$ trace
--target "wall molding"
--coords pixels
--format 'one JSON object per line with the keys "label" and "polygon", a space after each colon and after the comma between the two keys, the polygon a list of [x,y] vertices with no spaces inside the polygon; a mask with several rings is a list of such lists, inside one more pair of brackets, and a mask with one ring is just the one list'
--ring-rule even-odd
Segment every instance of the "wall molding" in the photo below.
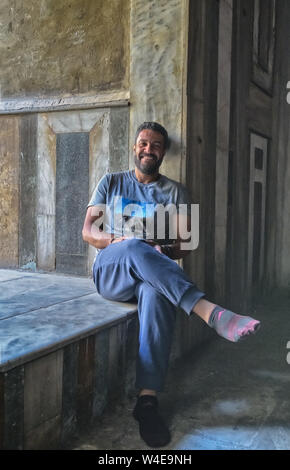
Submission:
{"label": "wall molding", "polygon": [[45,112],[71,110],[77,110],[94,108],[119,107],[129,106],[130,104],[129,99],[130,95],[129,91],[117,91],[119,92],[101,93],[93,95],[63,96],[57,96],[41,98],[34,97],[28,98],[16,98],[4,100],[0,98],[0,115],[26,113]]}

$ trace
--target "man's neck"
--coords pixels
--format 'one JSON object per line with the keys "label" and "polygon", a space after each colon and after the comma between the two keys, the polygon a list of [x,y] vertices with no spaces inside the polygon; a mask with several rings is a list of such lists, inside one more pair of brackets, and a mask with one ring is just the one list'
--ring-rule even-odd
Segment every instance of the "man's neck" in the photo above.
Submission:
{"label": "man's neck", "polygon": [[148,175],[143,173],[136,167],[135,168],[135,175],[137,179],[140,183],[147,184],[158,180],[160,176],[159,172],[156,173],[152,175]]}

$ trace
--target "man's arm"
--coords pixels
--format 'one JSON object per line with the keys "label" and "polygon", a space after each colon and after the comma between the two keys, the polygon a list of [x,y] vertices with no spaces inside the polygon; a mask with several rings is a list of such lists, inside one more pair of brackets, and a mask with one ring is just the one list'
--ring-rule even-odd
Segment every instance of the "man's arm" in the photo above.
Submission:
{"label": "man's arm", "polygon": [[[96,206],[90,206],[87,211],[82,231],[83,240],[96,248],[101,249],[107,246],[111,243],[113,238],[113,234],[107,233],[101,230],[102,221],[104,217],[104,212],[103,208],[99,208]],[[96,220],[97,224],[95,225]]]}

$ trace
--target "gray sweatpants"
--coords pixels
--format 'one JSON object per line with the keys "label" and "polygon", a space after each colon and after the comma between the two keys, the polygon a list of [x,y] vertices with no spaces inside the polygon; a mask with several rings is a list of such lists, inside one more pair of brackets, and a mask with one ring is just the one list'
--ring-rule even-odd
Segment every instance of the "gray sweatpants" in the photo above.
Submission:
{"label": "gray sweatpants", "polygon": [[139,352],[137,360],[136,377],[136,388],[141,389],[152,389],[158,391],[163,389],[166,376],[175,323],[176,307],[182,308],[189,316],[194,306],[205,294],[200,291],[175,261],[160,253],[144,241],[137,239],[130,239],[112,244],[99,252],[93,267],[93,276],[98,293],[107,299],[117,301],[129,301],[135,298],[138,300],[138,310],[140,327],[139,338]]}

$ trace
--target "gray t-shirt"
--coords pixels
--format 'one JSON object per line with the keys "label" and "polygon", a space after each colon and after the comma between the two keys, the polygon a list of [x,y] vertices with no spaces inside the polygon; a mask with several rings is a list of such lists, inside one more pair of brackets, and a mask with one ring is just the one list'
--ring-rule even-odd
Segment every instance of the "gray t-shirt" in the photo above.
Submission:
{"label": "gray t-shirt", "polygon": [[187,190],[182,184],[172,180],[161,174],[158,180],[148,184],[143,184],[137,180],[134,169],[122,172],[110,173],[103,176],[97,185],[94,191],[87,207],[94,206],[104,206],[105,212],[105,217],[97,221],[98,226],[102,222],[101,229],[109,233],[113,233],[115,237],[124,235],[144,239],[149,239],[161,244],[172,243],[177,238],[176,233],[175,215],[179,213],[188,214],[190,205]]}

